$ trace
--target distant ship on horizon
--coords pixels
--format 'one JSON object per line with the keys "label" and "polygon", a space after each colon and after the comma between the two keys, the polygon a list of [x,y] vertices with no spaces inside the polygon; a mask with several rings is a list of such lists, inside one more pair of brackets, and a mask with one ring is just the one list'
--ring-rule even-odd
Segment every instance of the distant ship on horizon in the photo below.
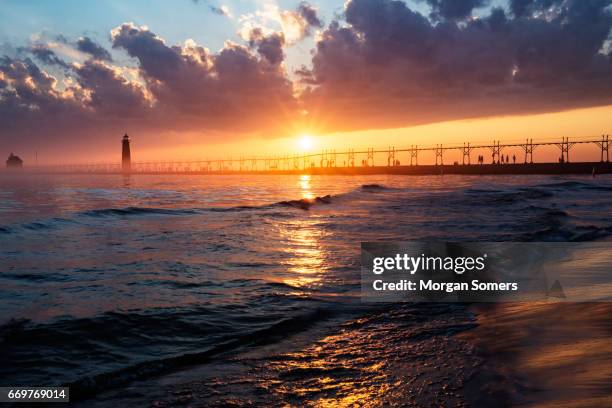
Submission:
{"label": "distant ship on horizon", "polygon": [[23,166],[23,161],[19,156],[15,155],[11,152],[6,162],[6,167],[9,168],[22,168]]}

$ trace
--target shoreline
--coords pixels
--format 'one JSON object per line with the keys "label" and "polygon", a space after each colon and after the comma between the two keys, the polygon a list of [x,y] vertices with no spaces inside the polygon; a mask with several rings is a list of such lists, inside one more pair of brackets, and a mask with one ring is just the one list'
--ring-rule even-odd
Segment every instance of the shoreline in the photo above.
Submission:
{"label": "shoreline", "polygon": [[[612,406],[612,388],[610,384],[612,368],[609,364],[612,353],[612,343],[609,339],[612,324],[608,318],[612,312],[612,303],[562,303],[530,302],[505,304],[477,304],[471,307],[477,317],[478,327],[458,335],[476,346],[486,362],[481,373],[466,386],[478,391],[469,394],[484,396],[494,393],[506,395],[509,405],[521,405],[543,407],[563,406],[574,407]],[[493,378],[486,373],[495,373]]]}

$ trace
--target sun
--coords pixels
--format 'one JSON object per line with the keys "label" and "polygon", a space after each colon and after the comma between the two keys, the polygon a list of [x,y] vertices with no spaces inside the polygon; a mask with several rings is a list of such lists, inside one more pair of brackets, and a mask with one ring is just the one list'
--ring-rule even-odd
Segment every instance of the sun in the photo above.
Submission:
{"label": "sun", "polygon": [[312,149],[313,145],[313,137],[307,134],[302,134],[299,138],[298,142],[300,149],[304,151],[308,151]]}

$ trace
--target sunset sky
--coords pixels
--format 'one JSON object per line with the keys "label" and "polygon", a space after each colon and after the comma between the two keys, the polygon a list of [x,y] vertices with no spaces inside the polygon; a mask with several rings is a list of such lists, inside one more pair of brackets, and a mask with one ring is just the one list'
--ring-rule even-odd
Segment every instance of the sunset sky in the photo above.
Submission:
{"label": "sunset sky", "polygon": [[[0,0],[0,156],[14,152],[31,162],[37,152],[41,162],[118,161],[119,141],[125,131],[133,137],[135,160],[219,158],[334,148],[490,141],[591,136],[610,133],[612,113],[612,0],[415,0],[411,1],[365,0],[334,1],[212,0],[50,1]],[[310,135],[311,147],[300,143],[304,135]]]}

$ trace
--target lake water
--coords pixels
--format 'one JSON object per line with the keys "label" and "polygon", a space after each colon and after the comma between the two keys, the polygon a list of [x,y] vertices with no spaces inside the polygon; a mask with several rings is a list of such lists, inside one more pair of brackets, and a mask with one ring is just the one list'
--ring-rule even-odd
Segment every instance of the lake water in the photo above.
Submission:
{"label": "lake water", "polygon": [[[383,401],[403,400],[408,384],[398,385],[411,370],[421,369],[429,379],[445,373],[440,388],[470,374],[464,370],[426,371],[433,366],[475,367],[479,359],[468,342],[456,340],[453,334],[474,328],[476,317],[462,305],[369,305],[360,303],[360,241],[390,240],[511,241],[580,241],[609,240],[612,233],[612,177],[532,176],[144,176],[0,176],[0,386],[73,384],[76,395],[108,395],[97,403],[109,405],[125,400],[162,406],[196,398],[203,406],[216,404],[333,403],[350,405],[353,398],[371,398]],[[132,385],[131,395],[116,393]],[[415,357],[422,363],[406,366]],[[436,392],[431,386],[422,393]]]}

